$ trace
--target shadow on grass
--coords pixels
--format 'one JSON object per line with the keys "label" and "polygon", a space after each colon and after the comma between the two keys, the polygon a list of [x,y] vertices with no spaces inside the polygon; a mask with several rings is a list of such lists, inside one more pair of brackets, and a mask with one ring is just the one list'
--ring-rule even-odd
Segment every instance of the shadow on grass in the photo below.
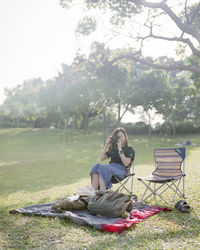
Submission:
{"label": "shadow on grass", "polygon": [[[137,228],[137,225],[133,225],[132,227],[127,230],[123,230],[122,234],[106,232],[101,233],[105,235],[101,238],[98,238],[98,241],[93,241],[91,244],[93,245],[88,245],[87,249],[119,249],[116,247],[120,247],[120,249],[128,249],[132,246],[137,247],[148,247],[149,244],[152,247],[156,242],[161,248],[161,242],[162,240],[164,245],[166,242],[170,243],[172,247],[174,241],[180,241],[180,247],[182,243],[186,247],[190,247],[190,243],[186,243],[194,239],[194,243],[198,244],[195,238],[199,236],[199,229],[200,221],[197,216],[192,216],[188,214],[189,221],[182,215],[178,223],[182,228],[177,229],[173,229],[173,223],[171,229],[163,229],[163,225],[159,233],[157,227],[155,230],[148,225],[148,228],[145,224],[145,222],[140,222],[144,223],[144,227]],[[87,225],[86,226],[76,225],[75,227],[79,226],[83,228],[87,228],[87,233],[92,236],[98,236],[100,231],[91,227]],[[170,219],[171,213],[167,215],[163,212],[156,214],[162,219],[164,214],[164,218]],[[70,219],[59,220],[62,225],[68,225]],[[156,227],[156,221],[153,226]],[[174,223],[174,221],[172,218],[171,222]],[[158,223],[158,228],[160,226]]]}
{"label": "shadow on grass", "polygon": [[[157,228],[154,232],[154,229],[150,227],[147,228],[144,224],[144,228],[137,228],[137,225],[134,226],[127,230],[123,231],[123,233],[119,235],[116,233],[113,240],[111,236],[106,242],[105,238],[92,243],[94,244],[86,249],[104,249],[104,247],[107,249],[111,248],[114,246],[118,246],[122,249],[128,248],[128,250],[131,246],[135,248],[142,247],[146,248],[150,247],[156,247],[156,243],[158,244],[157,247],[164,247],[165,243],[169,243],[168,247],[173,246],[175,241],[179,246],[179,248],[182,244],[185,248],[190,247],[191,241],[193,240],[194,247],[200,244],[196,238],[199,237],[200,223],[200,219],[195,216],[191,216],[189,213],[188,217],[191,219],[187,220],[183,214],[178,223],[183,228],[177,229],[166,229],[159,233]],[[160,216],[162,219],[162,212],[156,215]],[[110,236],[112,234],[107,232],[106,234]],[[169,219],[170,215],[167,215],[168,219]],[[171,221],[174,223],[174,220]],[[154,226],[155,226],[155,221]]]}
{"label": "shadow on grass", "polygon": [[[148,248],[155,249],[165,249],[166,244],[167,244],[167,248],[172,249],[174,249],[170,247],[174,246],[174,241],[178,240],[180,242],[176,242],[176,243],[179,247],[182,245],[187,248],[190,249],[191,245],[191,240],[199,235],[199,230],[190,228],[187,232],[184,229],[174,232],[166,230],[165,232],[157,233],[158,232],[140,233],[139,232],[133,236],[129,234],[125,236],[124,235],[120,235],[114,239],[110,237],[106,240],[105,239],[105,238],[92,243],[93,245],[86,248],[90,250],[95,249],[130,249],[136,249],[141,246],[143,250]],[[199,246],[199,243],[194,239],[195,242],[191,248]],[[132,229],[137,231],[137,228]],[[125,232],[121,234],[126,234],[126,232]],[[112,247],[115,246],[114,248]]]}
{"label": "shadow on grass", "polygon": [[160,213],[157,215],[161,218],[160,219],[164,221],[168,221],[173,223],[176,225],[178,225],[188,229],[189,228],[196,228],[199,233],[200,231],[200,221],[199,214],[197,214],[194,210],[190,210],[192,211],[188,213],[183,213],[174,209],[173,208],[172,212],[168,215],[164,213]]}
{"label": "shadow on grass", "polygon": [[1,211],[0,219],[2,227],[0,225],[0,232],[1,236],[0,247],[2,249],[22,249],[39,248],[44,247],[43,249],[47,248],[55,241],[59,242],[59,239],[67,233],[59,227],[59,224],[55,223],[55,218],[43,218],[36,216],[27,216],[19,214],[6,214],[9,213],[0,207],[0,213]]}
{"label": "shadow on grass", "polygon": [[78,182],[82,178],[90,180],[89,174],[92,167],[97,161],[99,154],[101,143],[101,135],[92,135],[84,136],[82,135],[74,136],[73,142],[66,142],[67,138],[72,134],[66,135],[68,132],[58,131],[21,130],[5,130],[3,134],[4,139],[2,144],[2,132],[0,129],[0,149],[1,153],[0,168],[0,191],[1,195],[7,195],[21,191],[28,192],[35,192],[44,190],[59,186],[70,185]]}
{"label": "shadow on grass", "polygon": [[66,172],[68,171],[63,172],[62,170],[58,171],[58,173],[54,174],[50,174],[47,170],[46,174],[41,172],[40,174],[36,175],[32,175],[28,173],[26,173],[21,176],[20,177],[18,172],[18,174],[11,174],[7,182],[4,180],[6,182],[1,182],[0,191],[1,196],[5,196],[5,197],[9,195],[22,192],[20,196],[24,193],[33,193],[41,191],[45,191],[49,189],[51,190],[54,188],[61,188],[64,186],[68,187],[72,186],[77,183],[77,185],[83,179],[88,179],[88,185],[90,184],[90,180],[89,173],[91,168],[89,168],[83,172],[76,171],[76,168],[74,171]]}
{"label": "shadow on grass", "polygon": [[[71,131],[63,131],[37,130],[29,129],[25,130],[21,129],[16,130],[7,130],[0,136],[4,136],[4,143],[0,143],[0,148],[2,155],[0,166],[0,184],[1,182],[0,193],[3,195],[8,195],[13,193],[22,191],[29,192],[35,192],[45,190],[50,188],[78,183],[81,178],[88,178],[88,183],[90,179],[89,174],[92,166],[98,162],[99,153],[102,147],[103,138],[103,134],[90,134],[86,135],[78,134],[73,137],[73,142],[68,140],[71,136]],[[151,172],[152,172],[154,164],[153,155],[153,149],[159,147],[174,146],[175,139],[172,137],[166,139],[160,136],[153,136],[150,141],[146,136],[129,136],[130,144],[136,149],[135,166],[135,170],[138,176],[143,171],[136,167],[139,165],[152,165]],[[180,137],[176,140],[183,141]]]}
{"label": "shadow on grass", "polygon": [[[168,213],[162,212],[157,214],[157,218],[154,222],[152,217],[149,225],[148,218],[146,223],[142,221],[143,225],[137,228],[137,225],[132,227],[128,230],[126,230],[120,235],[116,233],[114,234],[107,232],[102,232],[87,225],[79,225],[75,224],[68,218],[61,219],[49,218],[25,215],[18,215],[6,216],[5,209],[1,209],[3,218],[2,223],[4,225],[3,232],[8,235],[8,247],[23,247],[24,245],[32,247],[38,247],[38,244],[47,245],[55,240],[58,242],[62,242],[61,237],[64,232],[78,239],[79,237],[74,235],[75,230],[80,234],[85,233],[85,241],[87,241],[88,234],[94,241],[87,245],[87,249],[117,249],[120,243],[120,248],[133,246],[142,247],[146,247],[155,243],[160,245],[166,243],[173,244],[173,241],[180,241],[180,246],[184,243],[184,247],[189,247],[189,242],[194,239],[194,244],[198,244],[195,238],[199,236],[200,219],[199,219],[197,214],[192,215],[190,214],[183,214],[176,211]],[[73,246],[78,248],[78,243]],[[60,235],[56,234],[60,231]],[[45,227],[48,232],[45,231]],[[64,242],[65,245],[68,242]]]}

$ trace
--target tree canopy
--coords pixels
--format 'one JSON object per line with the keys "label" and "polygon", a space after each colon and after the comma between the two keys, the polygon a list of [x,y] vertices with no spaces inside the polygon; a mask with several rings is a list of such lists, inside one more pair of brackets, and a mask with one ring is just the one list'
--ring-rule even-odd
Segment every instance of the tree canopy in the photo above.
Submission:
{"label": "tree canopy", "polygon": [[[132,26],[131,32],[125,34],[137,42],[137,46],[132,47],[133,51],[132,53],[122,53],[118,56],[112,59],[112,63],[113,63],[123,58],[126,58],[138,63],[147,65],[150,67],[157,69],[163,69],[169,71],[175,70],[188,71],[198,78],[200,77],[200,52],[199,48],[200,40],[200,28],[199,24],[200,18],[200,2],[194,0],[193,2],[186,0],[182,1],[178,0],[177,1],[167,0],[157,1],[135,0],[106,0],[102,1],[98,0],[82,0],[77,1],[65,0],[61,0],[61,6],[69,8],[75,5],[81,4],[87,10],[95,10],[100,9],[110,14],[110,24],[112,24],[113,30],[115,33],[119,32],[118,28],[122,26],[124,34],[128,26]],[[159,40],[177,44],[177,55],[179,59],[172,62],[168,61],[164,63],[160,63],[158,59],[150,60],[143,55],[143,51],[148,44],[145,42],[150,40]],[[85,16],[82,21],[79,21],[79,31],[86,35],[95,30],[96,24],[98,20],[95,20],[95,15],[87,20]],[[135,32],[135,27],[138,22],[140,22],[142,32]],[[190,61],[185,56],[186,49],[190,54]],[[169,28],[170,25],[171,32],[166,32]],[[143,18],[141,18],[141,13],[143,14]],[[89,33],[89,27],[91,28]]]}
{"label": "tree canopy", "polygon": [[[148,118],[149,133],[152,128],[152,112],[163,116],[164,126],[174,132],[181,122],[191,122],[193,127],[200,128],[199,111],[200,95],[200,53],[199,49],[200,35],[200,4],[195,0],[191,3],[189,0],[181,1],[164,0],[160,1],[130,0],[79,0],[75,1],[67,0],[61,0],[61,5],[66,8],[70,8],[74,5],[84,7],[86,15],[78,22],[76,32],[87,37],[98,28],[98,18],[96,18],[94,10],[101,10],[105,18],[109,16],[112,28],[111,35],[118,35],[122,30],[129,40],[131,39],[135,42],[129,44],[129,47],[112,49],[103,42],[94,41],[87,56],[78,52],[73,61],[70,65],[62,64],[62,69],[55,77],[44,82],[40,79],[31,79],[11,90],[6,90],[7,99],[1,107],[0,117],[8,118],[18,126],[21,121],[36,127],[48,127],[52,125],[56,127],[72,126],[86,130],[92,120],[98,120],[99,115],[110,117],[116,113],[115,126],[119,125],[126,111],[134,112],[137,107],[141,108]],[[159,40],[176,44],[176,58],[171,58],[167,56],[161,56],[157,58],[147,57],[144,52],[149,40],[155,41]],[[173,29],[170,33],[169,27]]]}
{"label": "tree canopy", "polygon": [[[192,80],[178,70],[167,73],[165,71],[155,70],[143,65],[138,66],[131,62],[121,60],[119,64],[109,64],[109,58],[116,56],[124,50],[110,50],[103,44],[95,43],[88,57],[78,54],[71,65],[62,64],[62,69],[55,78],[43,82],[40,78],[27,80],[21,85],[13,89],[6,91],[7,99],[0,108],[0,115],[14,123],[16,127],[23,123],[28,126],[39,127],[48,127],[53,126],[61,128],[66,127],[73,127],[86,130],[91,121],[98,120],[101,114],[101,128],[102,126],[102,116],[110,121],[111,114],[115,114],[116,117],[108,124],[111,126],[118,126],[127,111],[134,112],[136,108],[142,108],[143,113],[148,119],[149,134],[151,132],[154,113],[161,115],[167,125],[175,133],[176,128],[180,122],[192,122],[197,129],[200,125],[199,116],[199,97],[196,93],[196,89],[192,86]],[[168,61],[168,58],[162,57],[159,62]]]}

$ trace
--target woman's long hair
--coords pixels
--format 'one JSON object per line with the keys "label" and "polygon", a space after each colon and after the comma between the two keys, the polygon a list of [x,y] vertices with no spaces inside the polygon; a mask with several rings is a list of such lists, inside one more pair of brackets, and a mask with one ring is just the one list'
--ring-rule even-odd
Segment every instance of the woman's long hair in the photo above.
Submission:
{"label": "woman's long hair", "polygon": [[[117,137],[120,132],[121,132],[123,133],[125,137],[125,141],[123,146],[129,145],[128,144],[128,137],[125,129],[121,127],[117,127],[119,128],[114,129],[111,136],[113,137]],[[118,151],[118,148],[116,142],[115,144],[110,143],[112,144],[109,145],[108,152],[112,153],[110,152],[114,152]]]}

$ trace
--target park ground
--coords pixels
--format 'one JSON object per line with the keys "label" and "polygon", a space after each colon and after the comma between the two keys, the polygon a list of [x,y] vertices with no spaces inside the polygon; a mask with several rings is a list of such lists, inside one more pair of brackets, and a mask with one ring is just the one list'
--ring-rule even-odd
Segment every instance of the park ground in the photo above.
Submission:
{"label": "park ground", "polygon": [[[84,135],[79,132],[67,130],[16,129],[0,129],[0,249],[124,249],[200,249],[200,197],[199,193],[200,187],[200,134],[171,136],[153,135],[150,140],[147,136],[129,136],[129,142],[136,150],[135,169],[136,176],[144,176],[150,174],[154,168],[153,148],[173,147],[178,143],[190,138],[194,145],[186,147],[186,159],[185,163],[186,169],[186,200],[192,208],[190,214],[181,213],[170,206],[172,212],[161,212],[132,227],[121,234],[102,232],[89,226],[76,225],[68,219],[46,218],[42,217],[26,216],[18,214],[9,214],[9,210],[35,204],[51,202],[61,197],[75,193],[77,187],[90,185],[89,172],[93,164],[97,162],[100,151],[103,145],[103,134],[99,132],[92,132]],[[144,190],[144,186],[134,178],[134,192],[139,198]],[[166,206],[161,200],[148,200],[148,204]]]}

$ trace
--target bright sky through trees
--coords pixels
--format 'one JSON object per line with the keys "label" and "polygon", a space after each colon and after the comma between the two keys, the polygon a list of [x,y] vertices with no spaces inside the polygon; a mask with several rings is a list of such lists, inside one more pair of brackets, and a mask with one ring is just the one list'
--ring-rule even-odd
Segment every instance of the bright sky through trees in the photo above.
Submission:
{"label": "bright sky through trees", "polygon": [[[4,91],[4,87],[12,88],[23,83],[23,81],[36,77],[40,77],[44,80],[54,77],[60,69],[61,63],[71,63],[78,48],[85,52],[89,50],[90,42],[94,38],[110,44],[114,49],[118,46],[122,47],[127,38],[122,36],[112,41],[109,32],[109,27],[106,23],[102,23],[99,30],[92,37],[83,38],[77,37],[74,31],[76,28],[76,23],[79,18],[84,15],[82,9],[78,8],[74,8],[70,10],[62,9],[59,4],[59,0],[0,0],[0,32],[1,36],[0,43],[0,104],[5,100]],[[151,56],[168,54],[169,44],[166,45],[162,42],[158,41],[152,45],[150,43],[145,53]]]}
{"label": "bright sky through trees", "polygon": [[66,11],[59,6],[58,0],[17,0],[0,0],[0,32],[1,36],[0,43],[0,104],[4,98],[3,91],[5,87],[11,88],[17,85],[22,84],[24,80],[36,77],[41,77],[44,79],[48,79],[54,76],[60,68],[61,62],[70,63],[72,60],[77,48],[77,44],[73,29],[75,28],[73,20],[75,21],[77,15],[75,11],[73,16],[67,15]]}

